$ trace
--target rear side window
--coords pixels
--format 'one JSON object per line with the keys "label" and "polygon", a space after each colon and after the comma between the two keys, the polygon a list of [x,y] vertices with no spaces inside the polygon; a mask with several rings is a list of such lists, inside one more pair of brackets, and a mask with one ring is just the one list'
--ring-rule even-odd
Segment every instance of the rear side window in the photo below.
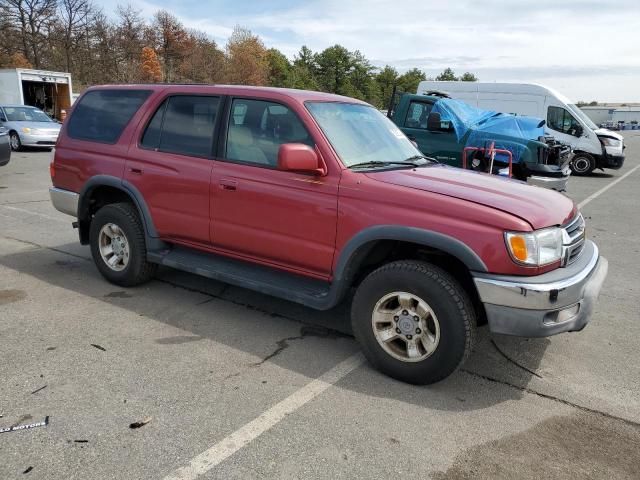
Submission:
{"label": "rear side window", "polygon": [[148,90],[96,90],[86,93],[74,108],[67,128],[68,134],[71,138],[112,144],[116,143],[122,132],[133,116],[152,92]]}
{"label": "rear side window", "polygon": [[158,109],[149,123],[142,137],[141,146],[166,152],[194,156],[210,157],[212,153],[214,129],[219,105],[219,98],[206,96],[185,96],[181,95],[168,98]]}

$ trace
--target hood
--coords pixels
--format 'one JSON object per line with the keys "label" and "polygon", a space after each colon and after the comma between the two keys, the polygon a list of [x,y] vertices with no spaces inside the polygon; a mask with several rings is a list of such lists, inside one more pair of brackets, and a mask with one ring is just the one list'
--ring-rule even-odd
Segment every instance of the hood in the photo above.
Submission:
{"label": "hood", "polygon": [[6,123],[9,124],[17,130],[21,130],[22,128],[26,128],[42,130],[57,132],[60,130],[61,124],[54,122],[46,122],[24,121],[11,121]]}
{"label": "hood", "polygon": [[575,214],[575,206],[572,200],[557,192],[544,188],[528,185],[517,180],[440,165],[435,165],[422,168],[368,172],[367,176],[378,181],[453,197],[494,208],[514,215],[526,221],[535,229],[566,224]]}
{"label": "hood", "polygon": [[610,137],[619,140],[624,140],[624,137],[616,132],[607,129],[601,128],[594,130],[597,136]]}

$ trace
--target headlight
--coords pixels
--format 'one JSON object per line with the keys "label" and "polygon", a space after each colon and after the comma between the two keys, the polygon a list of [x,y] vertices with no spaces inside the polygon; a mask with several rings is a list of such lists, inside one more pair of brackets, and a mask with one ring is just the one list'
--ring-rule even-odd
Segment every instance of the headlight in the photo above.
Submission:
{"label": "headlight", "polygon": [[555,227],[528,233],[518,232],[505,232],[505,238],[507,247],[512,257],[517,263],[534,266],[541,266],[550,264],[560,260],[562,253],[562,244],[563,242],[562,229]]}
{"label": "headlight", "polygon": [[27,127],[23,127],[22,130],[22,132],[27,134],[31,133],[31,129]]}
{"label": "headlight", "polygon": [[623,141],[609,137],[599,137],[600,140],[603,145],[607,146],[616,147],[620,147]]}

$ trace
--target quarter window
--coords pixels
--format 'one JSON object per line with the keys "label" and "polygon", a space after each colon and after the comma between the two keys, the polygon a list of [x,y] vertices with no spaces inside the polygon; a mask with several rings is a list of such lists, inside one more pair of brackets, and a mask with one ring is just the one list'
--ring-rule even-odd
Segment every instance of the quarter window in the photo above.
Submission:
{"label": "quarter window", "polygon": [[577,121],[565,108],[550,106],[548,109],[547,123],[550,129],[571,135],[576,136],[580,125]]}
{"label": "quarter window", "polygon": [[142,137],[141,146],[166,152],[194,156],[210,157],[212,152],[215,123],[220,98],[204,96],[179,96],[170,97],[160,106],[149,123]]}
{"label": "quarter window", "polygon": [[68,133],[71,138],[112,144],[116,143],[122,132],[133,116],[148,97],[151,92],[147,90],[95,90],[85,94],[74,108],[68,126]]}
{"label": "quarter window", "polygon": [[427,129],[427,122],[428,116],[432,109],[433,105],[429,103],[417,102],[411,102],[408,110],[404,125],[406,128]]}
{"label": "quarter window", "polygon": [[290,143],[303,143],[313,147],[314,143],[308,132],[295,113],[283,105],[265,101],[241,99],[233,99],[227,134],[226,158],[231,161],[276,167],[279,147],[283,144]]}

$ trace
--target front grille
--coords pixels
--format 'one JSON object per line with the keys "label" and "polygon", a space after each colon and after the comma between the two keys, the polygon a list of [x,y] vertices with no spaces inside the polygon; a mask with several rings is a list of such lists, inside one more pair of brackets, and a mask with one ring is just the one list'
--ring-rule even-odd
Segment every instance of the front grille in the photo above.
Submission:
{"label": "front grille", "polygon": [[579,214],[571,222],[564,227],[563,240],[562,262],[562,266],[570,265],[578,259],[584,248],[586,236],[585,235],[585,223],[583,215]]}

